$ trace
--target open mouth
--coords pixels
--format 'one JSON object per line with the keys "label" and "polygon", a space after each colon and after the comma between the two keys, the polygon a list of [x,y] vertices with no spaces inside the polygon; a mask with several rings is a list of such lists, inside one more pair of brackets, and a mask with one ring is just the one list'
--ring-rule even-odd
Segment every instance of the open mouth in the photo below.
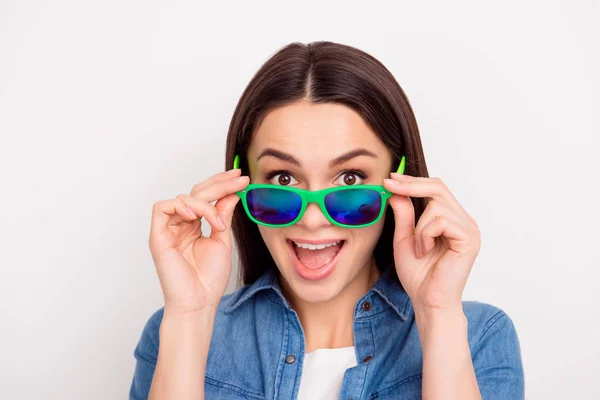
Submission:
{"label": "open mouth", "polygon": [[304,243],[288,239],[287,241],[292,262],[297,272],[301,277],[311,280],[322,279],[327,276],[332,272],[344,246],[346,240],[334,240],[327,243],[315,244]]}

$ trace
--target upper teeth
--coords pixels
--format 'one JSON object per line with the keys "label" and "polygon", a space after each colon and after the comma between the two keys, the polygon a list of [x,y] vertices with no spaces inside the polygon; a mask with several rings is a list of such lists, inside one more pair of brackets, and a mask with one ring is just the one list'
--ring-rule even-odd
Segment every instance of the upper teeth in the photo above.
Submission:
{"label": "upper teeth", "polygon": [[305,249],[314,250],[318,250],[333,246],[339,243],[341,241],[337,241],[337,242],[328,243],[315,245],[313,244],[309,244],[294,242],[297,246]]}

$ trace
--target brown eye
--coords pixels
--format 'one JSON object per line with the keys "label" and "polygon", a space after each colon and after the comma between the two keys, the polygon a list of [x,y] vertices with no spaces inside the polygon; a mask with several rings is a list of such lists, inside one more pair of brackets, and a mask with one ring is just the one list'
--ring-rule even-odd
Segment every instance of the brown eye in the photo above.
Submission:
{"label": "brown eye", "polygon": [[353,172],[345,172],[337,178],[337,184],[342,185],[354,185],[362,183],[362,180],[367,177],[365,176],[361,176],[357,173]]}
{"label": "brown eye", "polygon": [[272,184],[286,186],[295,184],[297,181],[290,174],[286,173],[279,173],[270,178],[270,183]]}
{"label": "brown eye", "polygon": [[356,177],[355,175],[347,174],[344,177],[344,183],[347,185],[353,185],[356,181]]}
{"label": "brown eye", "polygon": [[291,180],[289,176],[290,175],[283,175],[283,174],[279,176],[278,183],[281,185],[287,185],[289,184]]}

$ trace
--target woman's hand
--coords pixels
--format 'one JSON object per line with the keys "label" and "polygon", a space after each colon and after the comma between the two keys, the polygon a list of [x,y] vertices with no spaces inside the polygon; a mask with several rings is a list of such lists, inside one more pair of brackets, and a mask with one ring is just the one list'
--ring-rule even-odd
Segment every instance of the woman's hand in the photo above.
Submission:
{"label": "woman's hand", "polygon": [[[462,293],[480,247],[480,234],[478,226],[462,207],[442,181],[438,178],[421,178],[392,173],[392,179],[384,179],[384,185],[392,194],[390,201],[395,217],[394,252],[396,271],[416,310],[425,312],[440,310],[462,310]],[[427,197],[431,199],[415,227],[414,207],[409,197]]]}
{"label": "woman's hand", "polygon": [[[225,291],[230,278],[231,268],[232,239],[230,226],[234,209],[239,199],[235,192],[241,190],[249,184],[249,177],[240,177],[240,169],[217,174],[194,186],[189,196],[182,194],[173,199],[161,201],[154,203],[149,244],[164,296],[165,309],[178,313],[195,312],[209,307],[216,308]],[[201,225],[203,217],[211,226],[210,238],[202,236]]]}

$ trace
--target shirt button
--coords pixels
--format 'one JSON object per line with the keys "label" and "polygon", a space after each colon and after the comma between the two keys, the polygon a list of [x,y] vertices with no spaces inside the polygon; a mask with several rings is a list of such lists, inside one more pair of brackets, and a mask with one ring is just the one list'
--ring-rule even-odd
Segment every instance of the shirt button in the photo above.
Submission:
{"label": "shirt button", "polygon": [[286,356],[285,361],[286,363],[291,364],[295,362],[295,356],[291,354]]}
{"label": "shirt button", "polygon": [[362,307],[365,311],[369,311],[371,308],[371,303],[367,301],[363,303]]}
{"label": "shirt button", "polygon": [[371,360],[372,357],[370,355],[365,357],[364,356],[363,362],[369,362],[367,361]]}

